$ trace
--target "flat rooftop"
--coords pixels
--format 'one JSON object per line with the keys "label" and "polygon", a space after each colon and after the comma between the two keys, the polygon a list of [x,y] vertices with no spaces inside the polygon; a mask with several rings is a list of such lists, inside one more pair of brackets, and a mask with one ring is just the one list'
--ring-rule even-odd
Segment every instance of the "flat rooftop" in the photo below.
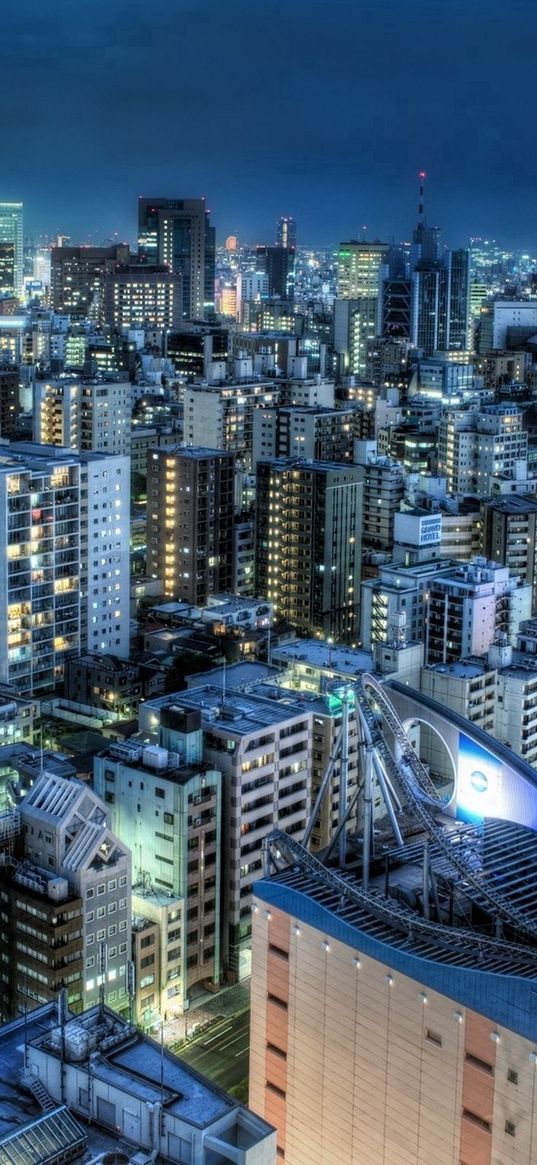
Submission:
{"label": "flat rooftop", "polygon": [[198,1127],[205,1127],[237,1107],[234,1100],[157,1042],[142,1034],[108,1009],[95,1007],[76,1017],[70,1017],[60,1030],[55,1009],[56,1022],[29,1038],[30,1045],[55,1058],[59,1058],[63,1041],[65,1061],[87,1069],[91,1055],[91,1075],[94,1080],[99,1080],[147,1103],[163,1103],[167,1111]]}
{"label": "flat rooftop", "polygon": [[266,728],[278,725],[304,714],[306,710],[298,700],[282,705],[276,700],[234,690],[225,695],[222,688],[205,684],[205,685],[154,699],[145,702],[144,709],[156,711],[179,704],[183,708],[194,708],[200,710],[204,729],[210,730],[216,728],[230,735],[248,735]]}
{"label": "flat rooftop", "polygon": [[359,671],[370,671],[372,667],[372,654],[368,651],[335,645],[331,645],[327,641],[311,638],[297,640],[279,645],[272,650],[272,657],[275,661],[290,664],[294,663],[303,664],[326,671],[352,676]]}

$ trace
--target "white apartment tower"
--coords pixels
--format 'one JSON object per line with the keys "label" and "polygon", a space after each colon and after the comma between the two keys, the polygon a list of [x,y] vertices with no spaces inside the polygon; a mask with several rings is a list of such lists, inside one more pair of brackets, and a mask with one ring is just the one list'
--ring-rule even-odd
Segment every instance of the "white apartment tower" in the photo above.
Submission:
{"label": "white apartment tower", "polygon": [[62,677],[64,662],[68,655],[89,651],[127,656],[129,647],[129,509],[130,487],[129,458],[98,453],[78,453],[28,442],[4,447],[0,461],[0,530],[5,551],[0,564],[0,583],[4,600],[0,613],[0,682],[11,684],[22,694],[54,687]]}
{"label": "white apartment tower", "polygon": [[77,379],[65,379],[35,383],[34,393],[33,434],[35,442],[85,450],[90,450],[122,455],[130,455],[131,417],[131,387],[129,382],[104,379],[81,381]]}

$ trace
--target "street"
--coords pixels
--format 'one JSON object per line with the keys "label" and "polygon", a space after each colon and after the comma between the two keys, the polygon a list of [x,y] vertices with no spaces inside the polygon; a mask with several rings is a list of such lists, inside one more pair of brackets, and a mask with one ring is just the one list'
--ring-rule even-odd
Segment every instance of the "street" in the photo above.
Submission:
{"label": "street", "polygon": [[224,1019],[208,1029],[196,1040],[182,1047],[178,1054],[184,1060],[226,1090],[240,1083],[248,1074],[249,1044],[249,1011],[245,1010],[235,1016]]}

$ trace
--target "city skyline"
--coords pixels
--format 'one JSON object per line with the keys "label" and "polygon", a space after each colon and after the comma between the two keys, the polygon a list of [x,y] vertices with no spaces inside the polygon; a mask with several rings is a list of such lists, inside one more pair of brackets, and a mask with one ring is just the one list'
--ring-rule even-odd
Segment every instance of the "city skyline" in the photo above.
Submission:
{"label": "city skyline", "polygon": [[[173,14],[158,0],[149,13],[118,0],[112,7],[96,0],[90,21],[80,14],[64,30],[59,0],[29,19],[25,7],[8,0],[3,15],[4,153],[10,160],[3,197],[25,201],[28,233],[57,230],[78,237],[134,234],[137,195],[173,196],[179,187],[189,197],[205,196],[221,239],[234,232],[248,240],[270,239],[278,216],[292,213],[299,224],[299,242],[323,246],[367,226],[369,238],[406,238],[414,221],[414,177],[422,166],[431,174],[430,215],[452,245],[461,245],[472,233],[502,239],[508,247],[531,246],[535,228],[531,209],[536,177],[531,124],[531,52],[537,15],[528,0],[516,0],[507,25],[499,3],[451,4],[449,13],[429,0],[411,0],[405,5],[337,2],[330,24],[323,4],[299,1],[285,9],[275,1],[257,13],[242,0],[231,0],[220,14],[186,7]],[[516,85],[505,68],[512,52],[517,62]]]}

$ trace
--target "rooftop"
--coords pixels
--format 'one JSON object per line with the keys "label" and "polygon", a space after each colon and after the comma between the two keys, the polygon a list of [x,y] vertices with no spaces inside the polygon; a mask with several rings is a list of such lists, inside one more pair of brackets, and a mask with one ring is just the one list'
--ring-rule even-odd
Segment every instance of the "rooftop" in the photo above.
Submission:
{"label": "rooftop", "polygon": [[286,722],[304,714],[304,706],[298,701],[283,705],[275,700],[255,695],[239,693],[235,690],[226,695],[221,688],[205,684],[198,687],[146,701],[142,709],[157,716],[161,709],[179,704],[184,708],[197,708],[201,712],[203,727],[207,730],[218,729],[228,735],[237,736],[248,735]]}

